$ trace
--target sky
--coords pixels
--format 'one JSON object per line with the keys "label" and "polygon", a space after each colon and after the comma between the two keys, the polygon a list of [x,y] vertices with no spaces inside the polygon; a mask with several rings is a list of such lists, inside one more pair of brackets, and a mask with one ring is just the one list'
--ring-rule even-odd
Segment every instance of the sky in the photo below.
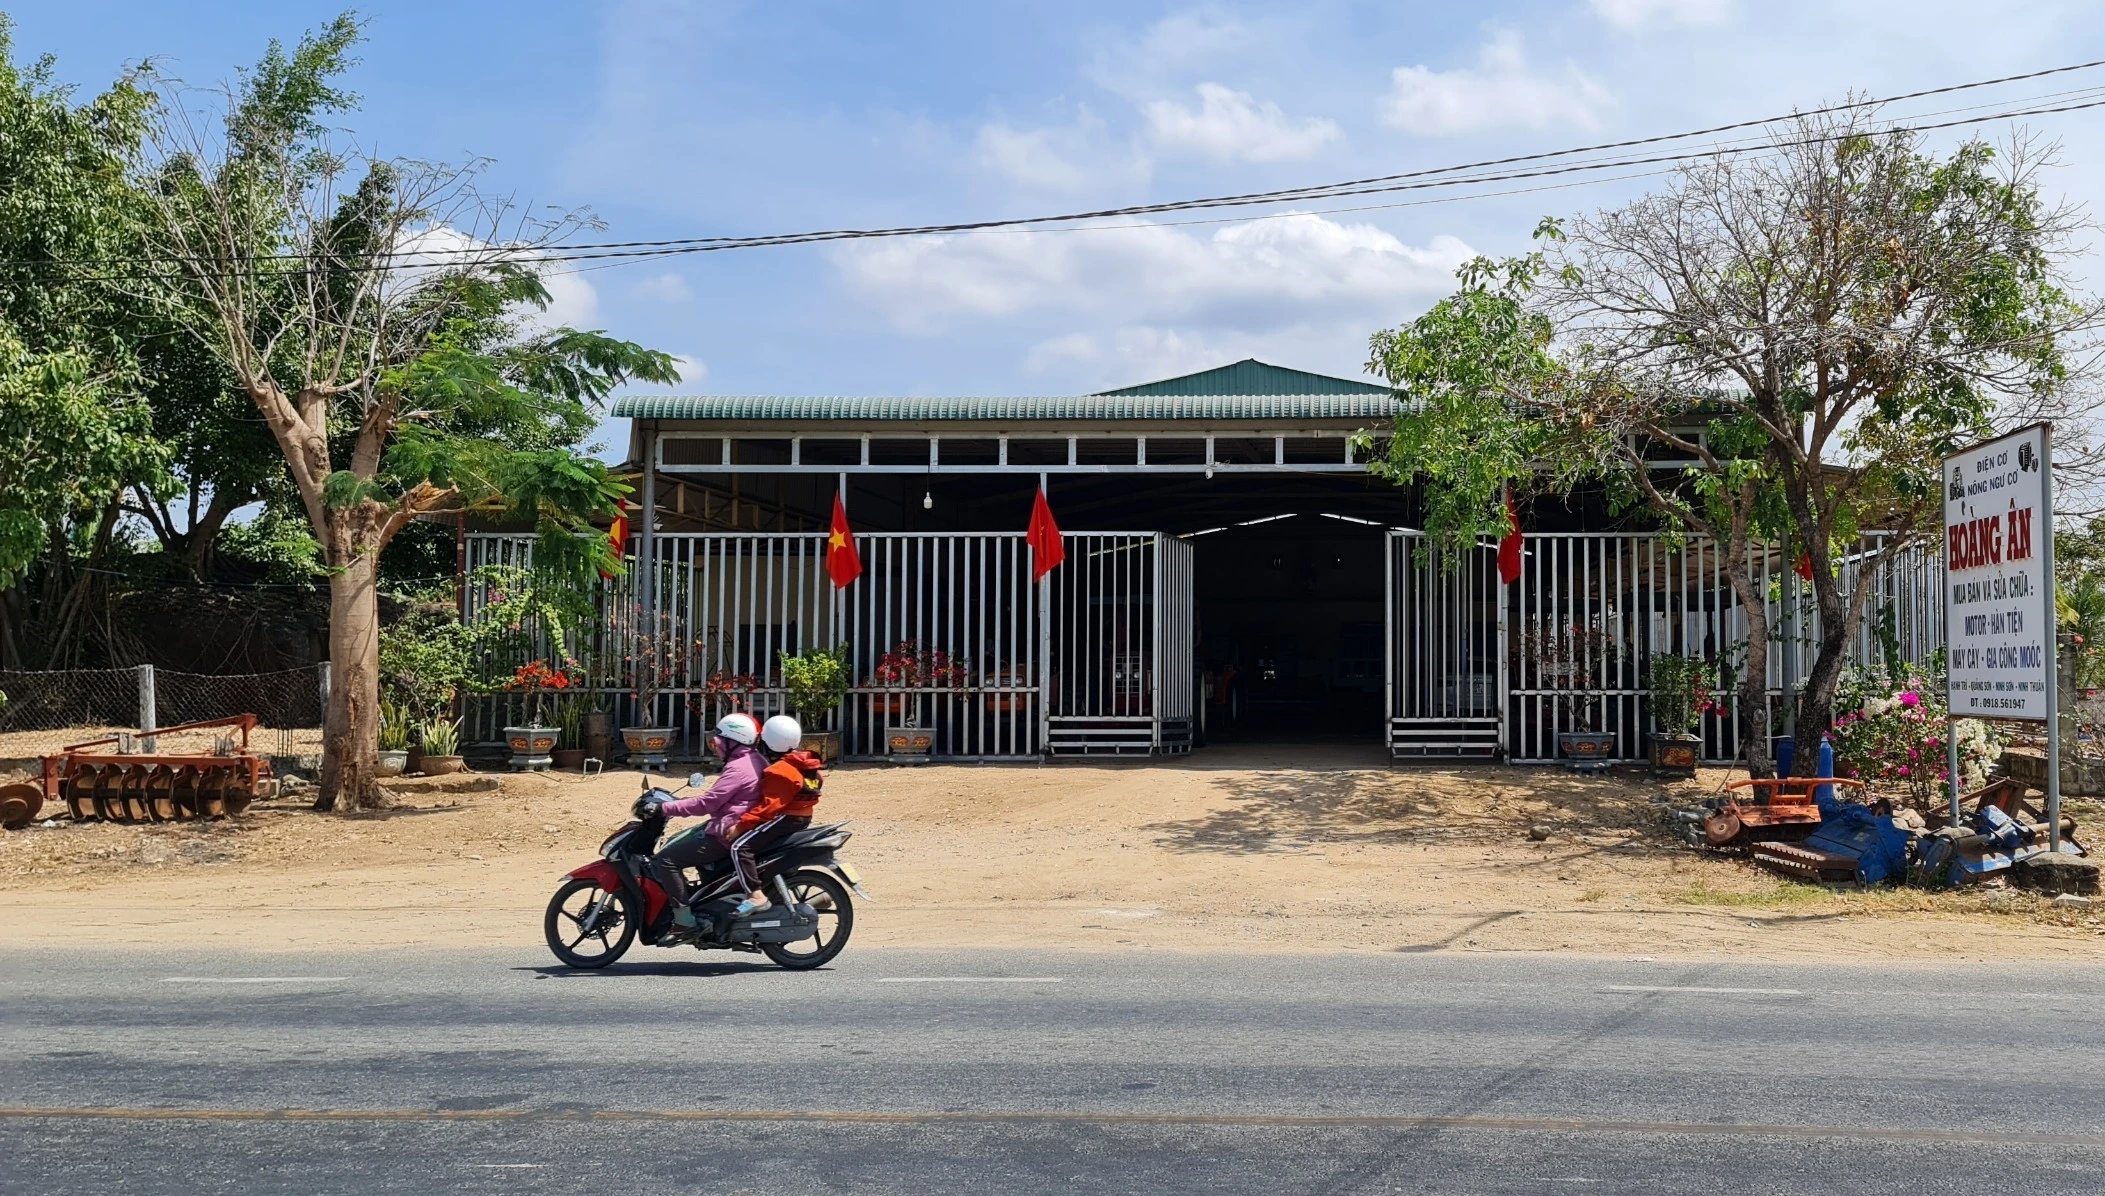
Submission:
{"label": "sky", "polygon": [[[605,225],[592,239],[637,240],[1025,216],[1303,185],[1691,129],[1864,95],[1883,95],[2105,58],[2105,13],[2093,1],[1800,3],[1793,0],[1563,0],[1465,5],[1298,0],[1295,4],[971,3],[379,0],[360,7],[368,38],[349,83],[364,103],[340,120],[345,138],[384,154],[438,160],[490,159],[483,185],[545,210],[588,210]],[[1341,201],[1242,215],[1117,220],[1118,228],[993,233],[755,250],[646,261],[554,277],[555,320],[623,335],[681,358],[684,393],[900,395],[1076,394],[1248,358],[1359,377],[1370,332],[1407,321],[1451,288],[1454,268],[1472,255],[1521,252],[1539,217],[1612,207],[1662,180],[1638,180],[1347,213]],[[91,91],[142,58],[190,84],[210,85],[341,11],[340,3],[131,0],[0,1],[15,20],[16,55],[56,54],[60,77]],[[2049,187],[2096,213],[2105,209],[2105,108],[2034,120],[2064,146]],[[2104,70],[2003,91],[2011,98],[2105,82]]]}

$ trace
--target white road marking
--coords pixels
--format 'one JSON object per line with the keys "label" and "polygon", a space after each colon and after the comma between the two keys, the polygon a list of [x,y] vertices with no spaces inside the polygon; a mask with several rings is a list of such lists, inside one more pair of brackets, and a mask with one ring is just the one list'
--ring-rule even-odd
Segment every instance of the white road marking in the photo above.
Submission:
{"label": "white road marking", "polygon": [[1058,983],[1063,981],[1061,977],[993,977],[949,976],[947,977],[888,977],[879,979],[878,983],[963,983]]}
{"label": "white road marking", "polygon": [[467,1166],[486,1169],[539,1169],[544,1164],[530,1163],[474,1163]]}
{"label": "white road marking", "polygon": [[1619,985],[1605,986],[1604,991],[1640,993],[1681,993],[1715,995],[1803,995],[1801,990],[1793,989],[1728,987]]}
{"label": "white road marking", "polygon": [[230,984],[326,983],[348,981],[348,976],[280,976],[258,977],[211,977],[173,976],[162,978],[161,983]]}

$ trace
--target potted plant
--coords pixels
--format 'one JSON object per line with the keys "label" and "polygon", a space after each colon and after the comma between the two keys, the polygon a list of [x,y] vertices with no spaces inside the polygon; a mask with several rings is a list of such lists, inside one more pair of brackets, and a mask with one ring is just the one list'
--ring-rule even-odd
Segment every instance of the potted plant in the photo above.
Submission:
{"label": "potted plant", "polygon": [[383,699],[378,737],[378,773],[384,777],[401,776],[407,769],[412,726],[409,710],[403,704]]}
{"label": "potted plant", "polygon": [[831,651],[813,649],[797,656],[779,653],[782,678],[790,707],[796,713],[805,729],[801,747],[830,763],[840,755],[841,732],[831,729],[820,729],[822,724],[832,721],[850,688],[850,648],[844,643]]}
{"label": "potted plant", "polygon": [[620,730],[631,761],[641,767],[663,769],[666,756],[677,736],[677,728],[660,714],[661,695],[675,684],[694,652],[672,612],[632,610],[626,627],[617,637],[622,682],[634,701],[633,722]]}
{"label": "potted plant", "polygon": [[559,769],[570,770],[581,769],[587,754],[583,745],[582,736],[584,712],[582,698],[571,697],[558,701],[556,708],[555,720],[557,732],[557,742],[552,755],[554,766]]}
{"label": "potted plant", "polygon": [[1648,681],[1653,728],[1649,738],[1651,767],[1655,775],[1693,777],[1701,754],[1702,739],[1696,732],[1702,716],[1712,708],[1715,677],[1710,663],[1699,657],[1660,652],[1651,658]]}
{"label": "potted plant", "polygon": [[425,722],[420,729],[422,748],[422,772],[428,776],[439,776],[465,771],[464,761],[460,754],[459,721],[438,717]]}
{"label": "potted plant", "polygon": [[546,724],[543,719],[548,694],[565,692],[573,686],[572,673],[562,665],[551,666],[538,658],[518,667],[505,686],[507,691],[526,695],[528,715],[525,725],[504,727],[504,734],[511,753],[513,770],[540,770],[550,767],[558,735],[557,729]]}

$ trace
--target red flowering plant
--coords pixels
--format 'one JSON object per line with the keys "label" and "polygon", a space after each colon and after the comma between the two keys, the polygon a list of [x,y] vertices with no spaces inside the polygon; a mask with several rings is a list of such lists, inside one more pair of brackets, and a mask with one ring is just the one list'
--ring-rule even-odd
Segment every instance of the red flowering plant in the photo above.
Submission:
{"label": "red flowering plant", "polygon": [[892,650],[881,655],[867,684],[877,687],[899,689],[964,688],[969,678],[969,667],[965,661],[954,658],[944,650],[924,650],[913,640],[899,642]]}
{"label": "red flowering plant", "polygon": [[504,685],[506,690],[527,695],[530,707],[529,727],[542,727],[543,702],[549,692],[566,692],[581,683],[581,679],[564,663],[552,667],[542,660],[537,659],[517,667],[511,679]]}

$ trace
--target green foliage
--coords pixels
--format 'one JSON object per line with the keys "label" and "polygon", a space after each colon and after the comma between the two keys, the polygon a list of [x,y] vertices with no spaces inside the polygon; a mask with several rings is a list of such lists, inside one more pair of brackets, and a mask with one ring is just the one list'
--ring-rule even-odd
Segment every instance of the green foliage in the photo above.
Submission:
{"label": "green foliage", "polygon": [[1656,728],[1661,734],[1694,734],[1702,715],[1712,706],[1716,680],[1711,665],[1704,658],[1670,653],[1655,653],[1651,658],[1648,677],[1650,706]]}
{"label": "green foliage", "polygon": [[428,756],[450,757],[458,755],[460,744],[459,721],[443,717],[434,717],[422,723],[419,729],[419,739],[423,753]]}
{"label": "green foliage", "polygon": [[322,572],[322,552],[309,527],[304,514],[295,513],[280,503],[266,506],[253,520],[228,525],[219,535],[219,550],[226,555],[260,567],[264,580],[276,584],[312,583]]}
{"label": "green foliage", "polygon": [[851,651],[846,643],[832,650],[812,649],[800,655],[779,653],[781,675],[790,705],[807,727],[815,727],[824,720],[831,717],[846,696],[852,684]]}
{"label": "green foliage", "polygon": [[382,751],[403,751],[409,748],[412,731],[411,711],[402,704],[383,700],[379,727],[378,746]]}
{"label": "green foliage", "polygon": [[477,656],[476,636],[453,616],[452,611],[430,606],[414,607],[381,632],[379,649],[381,680],[384,693],[422,719],[450,710],[458,691],[470,682]]}
{"label": "green foliage", "polygon": [[537,553],[534,566],[491,565],[479,568],[466,579],[474,615],[465,632],[477,672],[475,686],[486,692],[497,692],[509,682],[513,667],[530,658],[551,658],[562,668],[579,668],[579,661],[571,649],[572,635],[596,618],[596,577],[569,567],[570,561],[545,566]]}
{"label": "green foliage", "polygon": [[69,89],[55,82],[55,63],[48,56],[25,68],[14,63],[10,21],[0,13],[0,586],[14,584],[71,522],[93,519],[125,486],[157,482],[167,456],[152,438],[136,344],[153,328],[91,275],[57,266],[64,261],[137,255],[127,218],[135,197],[126,184],[125,167],[137,152],[153,97],[128,77],[86,104],[74,105]]}
{"label": "green foliage", "polygon": [[[1458,271],[1461,287],[1410,324],[1372,334],[1367,369],[1387,379],[1403,404],[1382,456],[1370,464],[1371,471],[1401,485],[1424,482],[1425,528],[1435,554],[1450,562],[1485,537],[1497,538],[1508,532],[1507,493],[1532,489],[1535,470],[1549,445],[1549,428],[1536,414],[1565,384],[1565,372],[1551,351],[1554,328],[1549,318],[1528,304],[1544,263],[1541,253],[1495,262],[1479,256]],[[1554,235],[1554,226],[1545,225],[1542,235]]]}
{"label": "green foliage", "polygon": [[578,696],[570,696],[562,699],[555,706],[555,724],[559,731],[557,747],[563,750],[578,750],[582,748],[582,727],[585,699]]}

